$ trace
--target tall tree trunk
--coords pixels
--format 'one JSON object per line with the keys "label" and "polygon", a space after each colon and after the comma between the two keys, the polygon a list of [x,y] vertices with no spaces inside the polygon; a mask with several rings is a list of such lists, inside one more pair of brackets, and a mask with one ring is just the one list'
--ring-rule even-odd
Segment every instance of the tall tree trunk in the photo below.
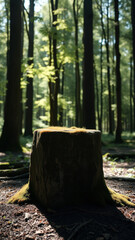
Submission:
{"label": "tall tree trunk", "polygon": [[[33,78],[28,76],[27,79],[26,99],[25,119],[25,136],[32,136],[32,128],[33,110]],[[33,62],[34,52],[34,0],[30,0],[30,4],[29,19],[29,26],[28,43],[28,65],[31,66],[32,66],[34,61]]]}
{"label": "tall tree trunk", "polygon": [[109,12],[108,14],[109,8],[109,4],[107,7],[107,36],[106,43],[107,59],[107,70],[108,86],[108,103],[109,119],[109,134],[113,134],[112,123],[112,117],[111,102],[111,93],[110,78],[110,59],[109,44]]}
{"label": "tall tree trunk", "polygon": [[131,5],[132,3],[131,8],[132,23],[132,28],[133,42],[133,64],[134,62],[133,74],[134,78],[133,76],[134,82],[133,80],[134,84],[133,91],[133,95],[134,99],[133,97],[134,103],[133,111],[134,113],[134,123],[133,128],[134,126],[134,132],[135,130],[135,1],[133,0],[131,1]]}
{"label": "tall tree trunk", "polygon": [[0,141],[0,146],[1,150],[12,150],[16,151],[21,149],[19,140],[20,126],[20,87],[21,65],[21,0],[15,1],[17,0],[14,0],[10,1],[10,46],[9,59],[7,79],[8,80],[7,85],[6,98],[5,105],[4,120],[4,124]]}
{"label": "tall tree trunk", "polygon": [[96,66],[94,62],[94,77],[95,83],[96,97],[96,106],[97,114],[98,126],[98,130],[100,127],[100,120],[99,105],[99,91],[98,86],[97,73]]}
{"label": "tall tree trunk", "polygon": [[[25,0],[22,0],[22,4],[21,8],[22,6],[21,10],[22,8],[21,16],[22,24],[21,39],[21,64],[23,60],[23,52],[24,38],[24,4]],[[23,109],[22,96],[23,92],[21,87],[20,102],[20,133],[22,136],[23,122]],[[21,71],[21,79],[23,76],[23,71]]]}
{"label": "tall tree trunk", "polygon": [[76,94],[76,126],[81,126],[81,110],[80,93],[80,77],[79,60],[79,54],[78,47],[79,49],[78,42],[78,25],[79,5],[78,0],[73,0],[73,12],[75,27],[75,60],[76,60],[75,64],[75,68],[76,84],[76,90],[75,88]]}
{"label": "tall tree trunk", "polygon": [[112,123],[112,118],[111,101],[111,94],[110,77],[110,61],[109,44],[109,14],[108,12],[109,8],[109,4],[108,2],[107,9],[107,29],[105,32],[105,28],[103,20],[103,15],[102,4],[102,0],[101,1],[100,5],[98,4],[100,11],[101,19],[101,23],[103,35],[105,40],[106,52],[107,68],[107,75],[108,91],[108,106],[109,122],[109,134],[113,134]]}
{"label": "tall tree trunk", "polygon": [[[65,73],[65,66],[63,63],[62,68],[62,77],[61,81],[62,79],[61,84],[60,93],[62,97],[64,93],[64,87]],[[63,126],[63,106],[60,106],[59,109],[59,126]]]}
{"label": "tall tree trunk", "polygon": [[132,81],[133,79],[132,74],[133,76],[132,71],[133,73],[132,64],[132,56],[130,59],[130,131],[132,134],[133,130],[133,120],[132,105],[132,100],[133,96],[132,91]]}
{"label": "tall tree trunk", "polygon": [[122,141],[121,136],[122,131],[121,118],[121,81],[120,64],[120,59],[119,42],[119,4],[118,0],[115,0],[114,2],[115,18],[115,43],[116,59],[116,91],[117,107],[117,118],[116,135],[116,142],[120,142]]}
{"label": "tall tree trunk", "polygon": [[55,126],[57,125],[57,121],[58,101],[59,83],[60,81],[59,77],[59,73],[57,57],[57,28],[56,30],[57,23],[56,25],[57,19],[57,15],[54,11],[58,9],[58,0],[55,0],[55,2],[52,0],[51,1],[52,18],[53,24],[52,22],[53,30],[54,30],[53,33],[52,43],[53,47],[53,62],[55,70],[55,78],[52,83],[51,79],[49,83],[50,95],[50,125]]}
{"label": "tall tree trunk", "polygon": [[100,80],[101,84],[100,95],[100,104],[101,106],[100,111],[99,124],[99,128],[102,132],[102,126],[103,112],[103,42],[102,44],[103,40],[103,33],[102,36],[100,47]]}
{"label": "tall tree trunk", "polygon": [[93,63],[93,17],[92,4],[92,0],[84,0],[84,70],[83,89],[83,126],[87,128],[95,128],[95,101],[94,82]]}

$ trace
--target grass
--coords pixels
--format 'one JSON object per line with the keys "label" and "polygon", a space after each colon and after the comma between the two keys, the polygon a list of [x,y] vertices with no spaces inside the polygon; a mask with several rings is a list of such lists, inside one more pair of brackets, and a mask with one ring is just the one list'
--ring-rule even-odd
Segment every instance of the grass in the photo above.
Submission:
{"label": "grass", "polygon": [[101,140],[102,140],[102,144],[105,146],[110,147],[123,147],[127,146],[130,147],[134,147],[135,145],[135,133],[123,132],[122,135],[122,143],[119,144],[115,142],[115,135],[111,135],[107,133],[102,133]]}

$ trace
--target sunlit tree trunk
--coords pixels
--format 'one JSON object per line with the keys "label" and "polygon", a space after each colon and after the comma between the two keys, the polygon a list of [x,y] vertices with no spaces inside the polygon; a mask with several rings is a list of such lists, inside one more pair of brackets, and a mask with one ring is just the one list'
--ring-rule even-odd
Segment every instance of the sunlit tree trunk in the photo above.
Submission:
{"label": "sunlit tree trunk", "polygon": [[20,128],[20,87],[21,65],[21,0],[15,1],[17,0],[13,0],[11,1],[10,2],[10,46],[9,59],[7,79],[7,85],[6,98],[5,105],[4,120],[4,124],[0,141],[0,146],[1,150],[11,150],[15,151],[21,149],[19,140]]}
{"label": "sunlit tree trunk", "polygon": [[105,26],[103,20],[103,15],[102,4],[102,0],[101,1],[100,5],[98,5],[100,10],[101,20],[101,24],[102,28],[103,36],[105,40],[106,53],[107,67],[107,76],[108,92],[108,106],[109,122],[109,134],[112,134],[113,133],[112,124],[112,118],[111,101],[111,94],[110,77],[110,60],[109,43],[109,4],[108,2],[107,9],[107,30],[105,30]]}
{"label": "sunlit tree trunk", "polygon": [[[27,80],[26,98],[25,121],[25,136],[31,136],[33,131],[32,130],[33,109],[33,77],[29,77],[28,75]],[[34,49],[34,0],[30,0],[29,18],[29,26],[28,43],[28,66],[32,66],[33,65]]]}
{"label": "sunlit tree trunk", "polygon": [[116,135],[116,142],[120,142],[122,141],[121,136],[122,131],[121,116],[121,81],[120,64],[120,59],[119,42],[119,4],[118,0],[115,0],[114,2],[115,18],[115,43],[116,59],[116,92],[117,108],[117,118]]}
{"label": "sunlit tree trunk", "polygon": [[83,89],[83,126],[87,128],[95,128],[95,100],[94,85],[94,81],[93,62],[93,17],[92,4],[92,0],[84,0],[84,70]]}

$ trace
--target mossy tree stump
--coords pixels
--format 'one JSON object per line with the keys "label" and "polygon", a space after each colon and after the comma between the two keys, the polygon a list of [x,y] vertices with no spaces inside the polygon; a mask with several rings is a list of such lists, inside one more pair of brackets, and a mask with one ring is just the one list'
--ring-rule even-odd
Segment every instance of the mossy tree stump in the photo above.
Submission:
{"label": "mossy tree stump", "polygon": [[30,175],[29,183],[30,191],[31,195],[41,204],[46,207],[57,207],[65,205],[80,204],[84,203],[97,202],[103,204],[112,199],[106,186],[104,181],[102,161],[101,148],[101,135],[100,131],[94,130],[89,130],[74,128],[58,128],[52,127],[45,129],[37,130],[34,132],[33,147],[31,156]]}
{"label": "mossy tree stump", "polygon": [[70,205],[75,205],[91,203],[97,203],[101,205],[108,203],[119,205],[126,205],[135,207],[135,204],[131,202],[128,197],[118,193],[107,187],[104,180],[101,150],[101,135],[100,131],[75,128],[65,128],[52,127],[45,129],[37,130],[34,132],[33,145],[31,157],[29,182],[20,189],[7,203],[22,203],[34,198],[43,206],[47,208],[52,208]]}

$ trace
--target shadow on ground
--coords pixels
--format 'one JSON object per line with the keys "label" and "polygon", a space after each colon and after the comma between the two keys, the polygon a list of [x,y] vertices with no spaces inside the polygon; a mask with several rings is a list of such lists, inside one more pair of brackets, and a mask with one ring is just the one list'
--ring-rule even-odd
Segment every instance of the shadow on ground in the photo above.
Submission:
{"label": "shadow on ground", "polygon": [[90,205],[74,207],[69,207],[57,210],[53,212],[49,211],[49,212],[46,211],[38,205],[37,206],[43,215],[46,217],[51,225],[56,231],[60,236],[64,238],[64,240],[88,240],[86,239],[95,240],[128,240],[126,239],[135,240],[135,223],[124,217],[124,216],[117,208],[113,206],[99,207],[94,205]]}

